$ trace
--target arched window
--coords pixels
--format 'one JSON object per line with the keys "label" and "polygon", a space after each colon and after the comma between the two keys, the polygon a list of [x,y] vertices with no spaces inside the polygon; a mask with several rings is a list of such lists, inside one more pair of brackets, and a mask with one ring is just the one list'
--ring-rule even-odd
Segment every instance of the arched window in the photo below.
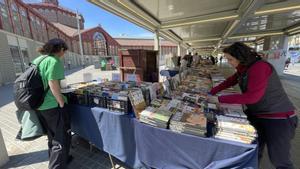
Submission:
{"label": "arched window", "polygon": [[28,17],[27,14],[26,9],[22,7],[18,8],[20,9],[20,16],[21,18],[24,31],[24,36],[29,37],[27,38],[31,38],[31,34],[30,30]]}
{"label": "arched window", "polygon": [[15,25],[14,28],[15,26],[15,32],[16,34],[23,35],[22,28],[20,21],[20,15],[19,17],[18,7],[14,1],[11,1],[11,8],[13,21]]}
{"label": "arched window", "polygon": [[106,56],[107,54],[106,40],[102,33],[97,32],[93,35],[94,47],[94,55],[97,55]]}
{"label": "arched window", "polygon": [[0,0],[0,13],[1,17],[0,15],[2,22],[2,28],[7,31],[12,32],[13,32],[12,28],[12,24],[9,18],[8,7],[8,6],[5,0]]}

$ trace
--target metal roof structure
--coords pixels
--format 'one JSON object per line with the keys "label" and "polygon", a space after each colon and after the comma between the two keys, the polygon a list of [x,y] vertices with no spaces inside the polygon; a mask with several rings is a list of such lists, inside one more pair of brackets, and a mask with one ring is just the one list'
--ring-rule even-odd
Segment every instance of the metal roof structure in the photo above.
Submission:
{"label": "metal roof structure", "polygon": [[234,41],[243,41],[249,43],[260,43],[264,37],[286,34],[287,35],[292,35],[300,32],[300,0],[87,0],[90,2],[108,11],[121,17],[146,29],[152,32],[158,32],[161,37],[172,41],[186,48],[196,50],[202,49],[214,51]]}
{"label": "metal roof structure", "polygon": [[[130,45],[131,46],[154,46],[154,41],[153,37],[152,39],[133,38],[113,38],[122,46],[128,46],[129,43]],[[161,40],[160,42],[161,46],[177,47],[177,45],[176,44],[166,40]]]}

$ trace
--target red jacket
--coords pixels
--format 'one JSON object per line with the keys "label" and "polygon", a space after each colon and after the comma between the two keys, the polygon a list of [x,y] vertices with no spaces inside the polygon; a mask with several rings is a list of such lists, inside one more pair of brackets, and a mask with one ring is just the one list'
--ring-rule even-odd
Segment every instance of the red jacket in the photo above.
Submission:
{"label": "red jacket", "polygon": [[[265,92],[269,78],[272,73],[272,68],[267,63],[263,62],[257,62],[257,63],[251,66],[248,71],[248,79],[247,90],[245,93],[239,94],[233,94],[221,96],[218,97],[220,103],[243,104],[252,104],[258,102],[263,96]],[[214,88],[209,92],[213,95],[214,95],[220,91],[235,85],[239,82],[238,81],[239,74],[243,73],[247,71],[247,67],[242,65],[238,65],[237,69],[236,67],[237,72],[233,75],[228,78],[223,82]],[[287,114],[290,115],[294,114],[294,111],[290,112],[286,112],[273,114],[270,114],[256,115],[262,118],[277,118],[286,117]]]}

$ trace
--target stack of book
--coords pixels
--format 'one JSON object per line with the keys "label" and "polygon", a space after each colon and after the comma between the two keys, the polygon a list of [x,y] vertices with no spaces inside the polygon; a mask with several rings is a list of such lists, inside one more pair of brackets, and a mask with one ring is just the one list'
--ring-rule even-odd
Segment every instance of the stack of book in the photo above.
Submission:
{"label": "stack of book", "polygon": [[252,125],[250,125],[247,119],[239,117],[235,117],[220,115],[221,116],[217,116],[217,126],[218,130],[216,135],[214,136],[217,138],[223,139],[240,142],[248,144],[252,143],[256,138],[257,137],[256,132],[256,131]]}
{"label": "stack of book", "polygon": [[206,126],[207,122],[206,118],[203,112],[198,108],[194,108],[187,106],[185,106],[182,111],[177,111],[171,119],[170,124],[170,130],[175,131],[173,132],[184,133],[199,136],[205,136],[205,135],[207,131]]}
{"label": "stack of book", "polygon": [[225,81],[225,79],[223,75],[219,73],[215,73],[217,74],[211,74],[212,84],[213,82],[213,87],[217,86],[218,85],[224,81]]}
{"label": "stack of book", "polygon": [[147,107],[146,109],[142,111],[140,115],[140,119],[139,120],[144,123],[149,124],[149,125],[161,128],[168,128],[168,124],[170,119],[172,115],[172,111],[162,110],[152,107]]}
{"label": "stack of book", "polygon": [[181,101],[174,99],[170,101],[169,100],[161,99],[156,99],[151,102],[151,106],[147,107],[146,109],[141,112],[139,120],[144,123],[161,128],[168,128],[169,122],[173,114],[178,111],[181,106]]}
{"label": "stack of book", "polygon": [[247,118],[247,117],[243,110],[243,106],[240,104],[232,104],[220,103],[219,106],[220,111],[219,111],[221,115],[224,115],[234,117]]}

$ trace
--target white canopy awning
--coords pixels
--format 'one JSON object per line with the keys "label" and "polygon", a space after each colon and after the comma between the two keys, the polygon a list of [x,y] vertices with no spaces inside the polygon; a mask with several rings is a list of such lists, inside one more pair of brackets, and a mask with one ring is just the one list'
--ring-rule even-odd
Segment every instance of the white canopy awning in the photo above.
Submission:
{"label": "white canopy awning", "polygon": [[255,43],[267,36],[272,36],[285,34],[292,35],[300,32],[300,0],[87,0],[90,2],[125,19],[142,27],[152,32],[157,32],[164,38],[177,43],[186,48],[197,50],[213,51],[227,45],[234,41],[242,41],[250,43]]}

